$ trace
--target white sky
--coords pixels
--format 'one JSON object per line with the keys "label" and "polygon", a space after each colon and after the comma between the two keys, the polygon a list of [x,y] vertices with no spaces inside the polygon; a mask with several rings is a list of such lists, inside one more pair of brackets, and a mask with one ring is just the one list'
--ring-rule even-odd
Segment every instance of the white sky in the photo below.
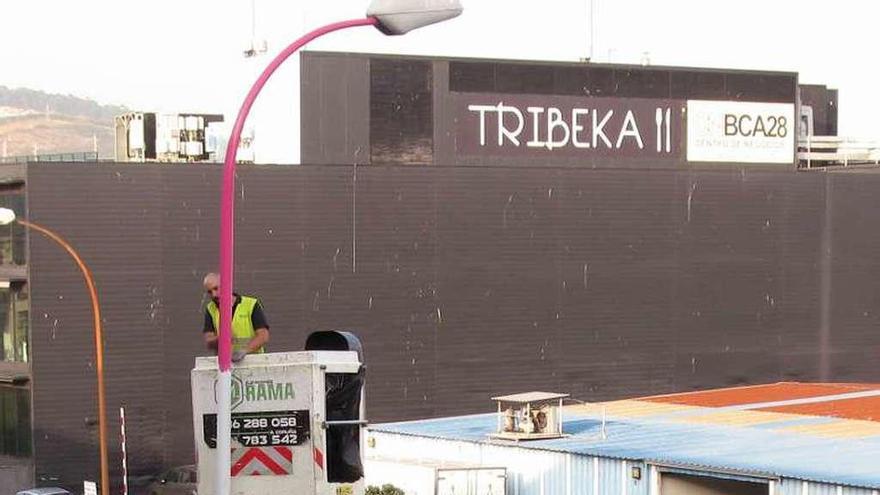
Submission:
{"label": "white sky", "polygon": [[[369,0],[255,0],[257,37],[268,41],[269,54],[247,60],[241,56],[251,39],[251,0],[152,0],[143,3],[120,0],[5,0],[0,8],[0,85],[89,97],[103,103],[115,103],[146,111],[197,111],[225,113],[231,122],[248,87],[273,55],[304,32],[338,20],[363,17]],[[594,61],[639,63],[647,51],[651,64],[798,71],[802,83],[824,84],[840,90],[839,132],[844,135],[880,138],[878,85],[880,72],[876,51],[880,2],[859,0],[741,0],[734,2],[703,0],[597,0]],[[590,0],[462,0],[465,10],[460,18],[399,37],[386,37],[369,27],[332,33],[308,46],[312,50],[326,50],[543,60],[575,61],[590,54]],[[262,162],[295,163],[299,161],[298,64],[291,60],[277,72],[258,100],[249,122],[255,126],[257,159]]]}

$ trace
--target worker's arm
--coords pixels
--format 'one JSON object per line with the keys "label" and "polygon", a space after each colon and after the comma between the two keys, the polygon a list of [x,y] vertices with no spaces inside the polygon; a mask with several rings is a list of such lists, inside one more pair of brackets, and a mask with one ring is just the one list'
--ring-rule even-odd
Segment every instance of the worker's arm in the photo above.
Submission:
{"label": "worker's arm", "polygon": [[216,351],[218,347],[218,339],[216,330],[214,327],[213,320],[206,309],[203,328],[203,336],[206,347],[210,350]]}
{"label": "worker's arm", "polygon": [[203,334],[206,347],[210,350],[216,351],[218,347],[218,338],[216,334],[212,332],[206,332]]}
{"label": "worker's arm", "polygon": [[268,343],[270,337],[269,332],[269,325],[260,301],[257,302],[252,312],[251,319],[252,324],[255,331],[255,335],[249,342],[246,349],[247,353],[253,353],[259,351],[264,345]]}
{"label": "worker's arm", "polygon": [[269,332],[268,328],[259,328],[255,330],[255,336],[249,342],[246,349],[249,354],[257,351],[265,345],[269,340]]}

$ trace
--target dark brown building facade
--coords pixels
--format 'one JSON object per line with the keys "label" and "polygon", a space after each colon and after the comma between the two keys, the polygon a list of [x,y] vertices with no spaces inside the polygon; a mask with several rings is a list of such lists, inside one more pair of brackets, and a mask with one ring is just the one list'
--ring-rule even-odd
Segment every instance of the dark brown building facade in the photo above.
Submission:
{"label": "dark brown building facade", "polygon": [[825,135],[832,136],[837,135],[838,93],[837,89],[830,89],[823,85],[800,85],[800,104],[806,106],[810,107],[813,117],[815,135]]}
{"label": "dark brown building facade", "polygon": [[[880,274],[880,230],[875,226],[880,176],[876,170],[797,173],[793,161],[797,74],[309,54],[303,61],[302,166],[240,166],[237,194],[236,290],[262,298],[272,330],[271,351],[300,350],[309,331],[347,329],[363,338],[367,363],[367,411],[372,422],[488,411],[491,396],[537,389],[564,392],[586,401],[785,380],[873,381],[880,370],[876,280]],[[194,356],[202,354],[202,276],[218,266],[219,164],[34,163],[0,167],[3,204],[66,237],[93,269],[103,310],[111,458],[116,480],[119,474],[118,410],[125,406],[130,473],[143,474],[194,461],[189,376]],[[14,226],[1,231],[0,305],[6,312],[0,385],[2,453],[45,483],[74,485],[98,474],[94,349],[88,296],[76,266],[56,244]]]}
{"label": "dark brown building facade", "polygon": [[452,166],[552,166],[636,168],[685,168],[709,164],[795,165],[798,105],[798,77],[797,73],[623,65],[388,56],[361,54],[310,52],[302,55],[302,163],[339,163]]}
{"label": "dark brown building facade", "polygon": [[[238,191],[237,289],[263,298],[273,332],[272,350],[299,350],[308,332],[318,329],[350,329],[363,337],[368,365],[368,415],[376,421],[487,411],[491,395],[535,389],[561,390],[586,401],[779,380],[869,381],[880,371],[876,280],[880,274],[880,230],[875,226],[880,176],[876,171],[827,173],[755,170],[642,171],[531,167],[242,166]],[[219,165],[29,164],[22,184],[30,219],[54,229],[74,244],[95,273],[104,313],[107,384],[113,466],[118,466],[117,411],[126,406],[129,458],[134,474],[193,461],[189,381],[193,357],[201,352],[201,275],[217,265]],[[26,243],[29,278],[10,285],[29,292],[29,343],[25,379],[3,390],[19,390],[18,406],[4,409],[4,442],[15,442],[13,421],[26,421],[32,408],[32,447],[7,452],[34,459],[37,478],[74,482],[97,470],[94,350],[88,299],[80,273],[57,245],[32,234]]]}

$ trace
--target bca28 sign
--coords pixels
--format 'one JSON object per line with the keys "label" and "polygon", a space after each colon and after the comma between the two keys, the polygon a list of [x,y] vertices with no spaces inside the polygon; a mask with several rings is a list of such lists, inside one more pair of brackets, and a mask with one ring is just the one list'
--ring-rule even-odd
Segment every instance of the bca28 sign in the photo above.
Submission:
{"label": "bca28 sign", "polygon": [[708,162],[764,163],[794,163],[794,138],[795,134],[794,105],[782,103],[766,103],[689,100],[687,104],[687,161]]}

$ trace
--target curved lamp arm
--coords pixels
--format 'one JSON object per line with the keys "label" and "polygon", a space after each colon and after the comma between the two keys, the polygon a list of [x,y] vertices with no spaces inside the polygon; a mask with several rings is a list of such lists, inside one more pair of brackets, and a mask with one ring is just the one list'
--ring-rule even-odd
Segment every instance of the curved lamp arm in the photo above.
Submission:
{"label": "curved lamp arm", "polygon": [[96,287],[90,270],[74,248],[63,238],[49,229],[34,223],[21,219],[16,219],[17,222],[28,228],[39,232],[54,241],[64,249],[73,259],[82,273],[89,292],[92,307],[96,358],[96,370],[97,378],[99,439],[101,482],[101,495],[109,495],[109,468],[107,446],[104,375],[103,350],[103,334],[99,302]]}
{"label": "curved lamp arm", "polygon": [[282,51],[263,71],[248,93],[239,111],[227,146],[224,164],[221,202],[220,255],[220,307],[221,311],[218,345],[218,365],[221,372],[228,371],[231,367],[231,322],[232,292],[234,284],[233,273],[233,243],[234,187],[236,156],[245,122],[254,102],[268,80],[281,64],[307,43],[325,34],[339,30],[352,27],[377,25],[378,21],[374,17],[363,18],[330,24],[310,32],[295,41]]}
{"label": "curved lamp arm", "polygon": [[310,32],[293,42],[271,61],[261,74],[248,93],[238,113],[226,150],[222,180],[220,242],[220,320],[218,340],[217,422],[216,473],[216,494],[227,495],[230,490],[231,407],[231,336],[234,240],[234,188],[236,157],[244,124],[256,98],[270,77],[284,61],[306,44],[319,36],[350,27],[375,26],[387,34],[402,34],[416,28],[456,17],[462,10],[458,0],[373,0],[366,18],[333,23]]}

